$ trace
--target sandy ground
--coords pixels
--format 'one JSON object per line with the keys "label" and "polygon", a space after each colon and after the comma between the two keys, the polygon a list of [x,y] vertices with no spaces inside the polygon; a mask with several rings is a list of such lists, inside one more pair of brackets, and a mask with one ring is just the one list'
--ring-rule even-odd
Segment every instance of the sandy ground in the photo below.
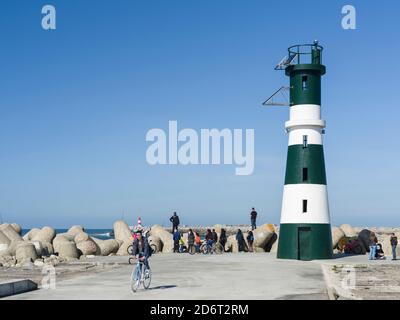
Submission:
{"label": "sandy ground", "polygon": [[[400,279],[400,261],[376,261],[368,262],[366,256],[356,256],[338,257],[332,260],[307,262],[291,260],[278,260],[273,253],[240,253],[216,255],[156,254],[151,259],[153,278],[150,290],[141,289],[136,294],[130,290],[130,275],[133,267],[127,263],[128,257],[98,257],[57,266],[56,289],[41,289],[31,292],[13,296],[4,299],[152,299],[325,299],[333,298],[348,299],[400,299],[400,290],[397,290]],[[23,269],[0,270],[0,280],[7,278],[29,278],[41,284],[41,268]]]}

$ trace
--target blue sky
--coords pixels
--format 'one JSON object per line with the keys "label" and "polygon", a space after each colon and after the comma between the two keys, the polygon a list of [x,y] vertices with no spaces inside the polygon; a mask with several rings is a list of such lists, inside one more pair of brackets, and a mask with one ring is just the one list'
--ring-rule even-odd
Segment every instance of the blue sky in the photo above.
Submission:
{"label": "blue sky", "polygon": [[[399,191],[400,171],[398,133],[400,114],[398,98],[400,5],[397,1],[286,1],[284,7],[281,1],[242,0],[96,1],[70,1],[2,0],[0,15],[1,62],[0,93],[0,209],[4,220],[21,223],[24,227],[48,225],[59,227],[81,224],[87,227],[111,227],[113,222],[123,216],[131,223],[140,214],[144,224],[166,224],[172,211],[178,211],[184,224],[247,223],[249,208],[256,206],[261,222],[279,223],[287,146],[284,122],[288,117],[288,110],[281,108],[264,109],[259,105],[268,95],[289,80],[283,74],[272,69],[285,54],[288,46],[318,39],[325,48],[324,56],[327,72],[323,79],[322,113],[328,124],[324,141],[331,214],[333,224],[350,223],[356,225],[399,225],[400,202]],[[177,120],[179,128],[255,128],[255,170],[252,176],[234,176],[234,166],[149,166],[146,161],[146,132],[153,127],[167,129],[169,120]],[[41,7],[51,3],[57,8],[57,31],[44,31],[41,27]],[[357,30],[342,30],[341,25],[341,8],[348,3],[357,8]]]}

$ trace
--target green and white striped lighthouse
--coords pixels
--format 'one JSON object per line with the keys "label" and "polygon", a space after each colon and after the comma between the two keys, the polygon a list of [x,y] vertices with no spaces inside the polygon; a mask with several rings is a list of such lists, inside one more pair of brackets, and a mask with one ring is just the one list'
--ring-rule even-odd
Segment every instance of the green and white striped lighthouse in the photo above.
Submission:
{"label": "green and white striped lighthouse", "polygon": [[[289,92],[290,119],[284,124],[289,137],[285,181],[283,195],[277,257],[283,259],[311,260],[316,259],[332,259],[332,242],[326,178],[322,137],[324,133],[325,121],[321,119],[321,76],[325,74],[326,69],[322,62],[322,53],[323,49],[316,40],[313,44],[292,46],[288,50],[288,56],[275,69],[280,70],[285,70],[285,74],[290,77],[290,87],[286,88]],[[270,102],[277,96],[276,92],[265,104],[277,105]],[[286,87],[282,87],[278,92],[283,92]]]}

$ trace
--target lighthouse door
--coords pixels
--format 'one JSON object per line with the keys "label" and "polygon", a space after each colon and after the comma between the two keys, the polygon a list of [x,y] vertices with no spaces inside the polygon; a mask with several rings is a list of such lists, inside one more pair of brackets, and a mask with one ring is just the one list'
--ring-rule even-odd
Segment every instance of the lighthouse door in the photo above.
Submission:
{"label": "lighthouse door", "polygon": [[311,260],[310,244],[311,238],[311,228],[309,227],[299,227],[298,230],[298,259],[301,260]]}

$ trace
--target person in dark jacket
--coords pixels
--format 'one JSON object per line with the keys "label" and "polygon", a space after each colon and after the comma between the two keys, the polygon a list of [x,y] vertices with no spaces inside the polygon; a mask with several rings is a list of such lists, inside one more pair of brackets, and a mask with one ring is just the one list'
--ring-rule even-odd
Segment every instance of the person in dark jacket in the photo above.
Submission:
{"label": "person in dark jacket", "polygon": [[132,249],[132,255],[141,259],[143,258],[145,264],[148,269],[150,268],[148,260],[151,254],[150,250],[151,250],[147,237],[147,232],[145,233],[145,237],[142,233],[142,231],[138,231],[137,233],[136,231],[136,236],[133,242]]}
{"label": "person in dark jacket", "polygon": [[179,252],[179,241],[181,236],[178,230],[177,230],[173,233],[174,249],[174,253],[177,252]]}
{"label": "person in dark jacket", "polygon": [[226,230],[222,228],[221,231],[220,238],[219,236],[219,241],[224,251],[225,251],[225,245],[227,241],[227,239]]}
{"label": "person in dark jacket", "polygon": [[174,212],[170,219],[170,222],[172,222],[172,233],[176,232],[174,231],[179,229],[178,228],[178,227],[180,223],[179,218],[179,217],[176,212]]}
{"label": "person in dark jacket", "polygon": [[239,228],[238,231],[236,235],[236,239],[238,243],[238,251],[240,252],[244,251],[244,245],[245,243],[243,234],[241,230]]}
{"label": "person in dark jacket", "polygon": [[256,229],[256,224],[257,212],[256,212],[254,207],[253,206],[251,213],[250,212],[251,224],[252,230]]}
{"label": "person in dark jacket", "polygon": [[211,250],[213,243],[213,235],[210,229],[207,229],[206,235],[205,238],[207,246],[207,252],[208,254]]}
{"label": "person in dark jacket", "polygon": [[212,231],[213,241],[213,243],[217,243],[218,241],[218,235],[215,230],[214,228]]}
{"label": "person in dark jacket", "polygon": [[253,248],[254,236],[252,231],[249,231],[247,237],[248,246],[249,248],[249,252],[253,252]]}
{"label": "person in dark jacket", "polygon": [[193,252],[191,251],[194,246],[195,240],[195,235],[192,229],[189,229],[188,236],[188,252]]}
{"label": "person in dark jacket", "polygon": [[398,240],[396,235],[394,234],[396,233],[392,233],[390,239],[390,241],[392,249],[392,260],[396,260],[396,249],[398,244]]}

